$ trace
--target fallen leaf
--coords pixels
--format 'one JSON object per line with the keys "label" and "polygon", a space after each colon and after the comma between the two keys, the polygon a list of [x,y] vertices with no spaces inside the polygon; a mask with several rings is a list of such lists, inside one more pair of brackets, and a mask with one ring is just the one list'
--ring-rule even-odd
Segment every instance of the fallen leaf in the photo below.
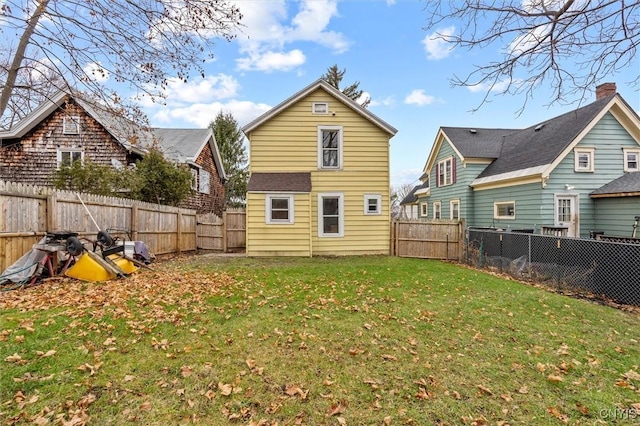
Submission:
{"label": "fallen leaf", "polygon": [[256,364],[257,364],[256,360],[252,359],[247,359],[246,361],[246,365],[247,365],[249,369],[251,369],[255,368]]}
{"label": "fallen leaf", "polygon": [[203,395],[210,401],[215,397],[215,393],[210,389]]}
{"label": "fallen leaf", "polygon": [[223,396],[227,396],[231,395],[233,390],[233,386],[230,384],[225,384],[221,382],[219,382],[218,385],[218,389]]}
{"label": "fallen leaf", "polygon": [[53,350],[50,350],[45,353],[45,352],[38,351],[35,353],[41,357],[50,357],[56,354],[57,351]]}
{"label": "fallen leaf", "polygon": [[16,353],[13,353],[15,354],[6,357],[5,360],[6,362],[15,363],[19,363],[23,361],[21,356]]}
{"label": "fallen leaf", "polygon": [[553,383],[557,383],[565,381],[564,380],[564,378],[558,375],[550,374],[551,375],[547,376],[547,380]]}
{"label": "fallen leaf", "polygon": [[124,380],[125,382],[129,382],[135,380],[135,376],[131,375],[125,375]]}
{"label": "fallen leaf", "polygon": [[391,361],[397,361],[397,357],[394,356],[389,354],[383,354],[382,357],[384,360]]}
{"label": "fallen leaf", "polygon": [[332,405],[328,411],[326,415],[328,417],[339,415],[344,413],[346,409],[345,405],[342,404],[344,403],[339,402],[337,403]]}
{"label": "fallen leaf", "polygon": [[493,395],[493,391],[492,391],[488,388],[482,385],[477,385],[477,387],[481,392],[487,395]]}
{"label": "fallen leaf", "polygon": [[629,370],[629,371],[623,374],[623,377],[630,380],[635,380],[640,381],[640,374],[633,370]]}

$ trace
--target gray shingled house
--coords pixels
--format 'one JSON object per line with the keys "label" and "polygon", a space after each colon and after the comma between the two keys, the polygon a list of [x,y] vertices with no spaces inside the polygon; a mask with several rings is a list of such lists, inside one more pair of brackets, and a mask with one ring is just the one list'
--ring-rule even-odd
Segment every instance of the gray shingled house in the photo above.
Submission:
{"label": "gray shingled house", "polygon": [[143,157],[151,146],[157,146],[168,159],[188,165],[193,175],[193,193],[181,207],[192,208],[200,212],[215,212],[220,215],[224,207],[224,182],[226,177],[216,142],[211,129],[184,129],[144,128],[109,111],[96,104],[90,103],[64,92],[58,92],[7,131],[0,132],[0,180],[49,186],[52,172],[64,162],[87,159],[98,164],[110,164],[116,167],[131,164]]}
{"label": "gray shingled house", "polygon": [[427,178],[431,183],[428,193],[417,197],[420,217],[432,219],[465,219],[467,226],[486,227],[559,235],[587,237],[594,231],[615,235],[631,235],[634,218],[640,211],[640,117],[616,91],[615,83],[606,83],[597,87],[595,102],[524,129],[497,129],[458,127],[440,127],[424,168],[423,183]]}

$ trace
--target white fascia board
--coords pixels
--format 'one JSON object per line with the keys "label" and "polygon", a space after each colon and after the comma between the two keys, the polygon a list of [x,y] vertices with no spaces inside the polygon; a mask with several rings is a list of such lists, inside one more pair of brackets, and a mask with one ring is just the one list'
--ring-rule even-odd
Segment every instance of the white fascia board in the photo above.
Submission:
{"label": "white fascia board", "polygon": [[551,165],[552,164],[547,164],[538,166],[514,171],[486,177],[482,178],[477,178],[471,182],[470,186],[473,187],[504,181],[517,180],[522,178],[540,175],[542,176]]}

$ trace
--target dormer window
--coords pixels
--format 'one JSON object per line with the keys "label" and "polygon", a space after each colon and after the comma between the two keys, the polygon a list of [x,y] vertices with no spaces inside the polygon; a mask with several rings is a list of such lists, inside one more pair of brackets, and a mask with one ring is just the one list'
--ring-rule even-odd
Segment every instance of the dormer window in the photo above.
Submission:
{"label": "dormer window", "polygon": [[63,134],[80,134],[80,116],[65,116],[63,120]]}
{"label": "dormer window", "polygon": [[315,114],[324,114],[322,115],[328,114],[329,111],[327,102],[314,102],[312,108],[312,113]]}

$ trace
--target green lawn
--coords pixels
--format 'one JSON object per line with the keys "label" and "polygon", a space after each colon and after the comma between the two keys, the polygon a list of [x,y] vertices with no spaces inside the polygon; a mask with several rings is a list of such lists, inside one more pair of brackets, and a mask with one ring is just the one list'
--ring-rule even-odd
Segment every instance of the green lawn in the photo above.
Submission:
{"label": "green lawn", "polygon": [[104,283],[83,283],[71,280],[50,281],[31,289],[0,293],[0,419],[6,424],[119,424],[362,425],[399,425],[631,424],[640,422],[640,317],[633,313],[548,292],[538,288],[449,263],[389,257],[360,257],[297,259],[256,259],[197,256],[159,263],[128,278]]}

